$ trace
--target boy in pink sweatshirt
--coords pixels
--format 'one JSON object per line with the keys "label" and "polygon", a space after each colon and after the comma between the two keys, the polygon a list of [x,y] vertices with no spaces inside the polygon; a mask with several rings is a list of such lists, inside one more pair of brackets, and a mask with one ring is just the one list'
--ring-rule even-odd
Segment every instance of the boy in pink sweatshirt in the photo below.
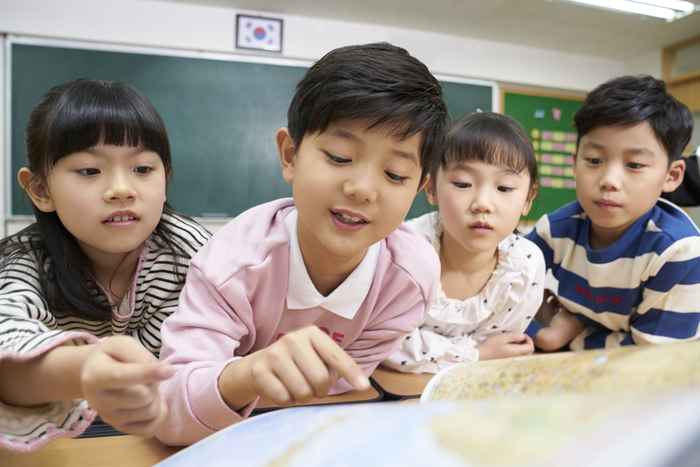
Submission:
{"label": "boy in pink sweatshirt", "polygon": [[293,199],[282,199],[252,208],[221,229],[193,258],[176,313],[163,323],[161,359],[176,368],[175,376],[160,385],[171,414],[156,436],[169,445],[188,445],[247,417],[261,395],[283,405],[369,386],[368,376],[422,321],[434,298],[440,275],[439,259],[431,245],[401,225],[416,194],[426,185],[429,170],[441,154],[450,120],[439,83],[422,63],[400,48],[384,43],[336,48],[313,65],[299,83],[288,112],[288,127],[278,130],[276,137],[284,179],[293,185]]}

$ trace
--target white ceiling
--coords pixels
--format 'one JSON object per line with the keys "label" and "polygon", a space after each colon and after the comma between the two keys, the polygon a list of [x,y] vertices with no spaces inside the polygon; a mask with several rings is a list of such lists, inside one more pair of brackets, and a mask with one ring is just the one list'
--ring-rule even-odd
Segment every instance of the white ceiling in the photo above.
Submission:
{"label": "white ceiling", "polygon": [[[421,30],[522,45],[620,60],[629,60],[693,36],[700,34],[700,11],[669,24],[663,20],[594,9],[557,0],[282,0],[161,0],[166,1],[222,7],[274,14],[282,14],[366,23]],[[690,0],[699,5],[700,0]]]}

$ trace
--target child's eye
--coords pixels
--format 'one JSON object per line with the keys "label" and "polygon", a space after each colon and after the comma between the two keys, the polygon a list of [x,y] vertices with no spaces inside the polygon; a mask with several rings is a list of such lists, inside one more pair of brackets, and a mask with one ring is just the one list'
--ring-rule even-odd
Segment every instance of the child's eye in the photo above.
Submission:
{"label": "child's eye", "polygon": [[596,158],[586,158],[585,161],[592,165],[597,165],[601,163],[602,162],[600,159]]}
{"label": "child's eye", "polygon": [[456,182],[454,182],[453,185],[458,188],[468,188],[472,186],[470,183]]}
{"label": "child's eye", "polygon": [[77,173],[88,176],[92,176],[96,175],[100,173],[100,169],[88,168],[86,169],[81,169],[77,170]]}
{"label": "child's eye", "polygon": [[147,174],[154,170],[150,167],[145,167],[145,166],[143,167],[139,167],[135,169],[135,173],[136,172],[140,174]]}
{"label": "child's eye", "polygon": [[403,183],[404,182],[407,180],[407,177],[404,177],[400,176],[388,171],[385,171],[386,175],[391,179],[395,181]]}
{"label": "child's eye", "polygon": [[645,166],[639,163],[637,163],[631,162],[633,163],[628,163],[627,166],[632,169],[640,169],[644,167]]}
{"label": "child's eye", "polygon": [[504,193],[508,193],[514,190],[514,188],[503,186],[499,186],[498,189],[499,191]]}
{"label": "child's eye", "polygon": [[337,163],[345,163],[352,162],[350,161],[352,160],[335,156],[334,156],[328,153],[325,153],[325,154],[330,161]]}

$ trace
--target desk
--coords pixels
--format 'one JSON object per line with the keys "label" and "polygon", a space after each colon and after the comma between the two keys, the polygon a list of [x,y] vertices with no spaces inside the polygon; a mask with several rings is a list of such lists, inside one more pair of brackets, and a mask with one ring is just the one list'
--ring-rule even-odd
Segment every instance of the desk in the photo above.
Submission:
{"label": "desk", "polygon": [[[355,402],[371,402],[381,400],[383,395],[377,388],[371,385],[368,389],[360,391],[358,390],[353,390],[343,394],[336,395],[317,398],[317,397],[306,403],[295,404],[294,406],[318,405]],[[277,405],[272,401],[264,397],[260,397],[252,414],[257,414],[279,409],[283,407]]]}
{"label": "desk", "polygon": [[425,387],[435,374],[422,374],[404,373],[380,366],[372,373],[371,377],[384,393],[387,399],[394,399],[415,398],[420,397]]}
{"label": "desk", "polygon": [[92,467],[97,465],[107,467],[150,467],[182,449],[182,447],[172,447],[164,445],[154,438],[145,439],[129,435],[82,439],[63,438],[52,441],[37,451],[29,453],[17,453],[4,450],[0,450],[0,465],[7,467],[35,467],[40,466],[63,467]]}

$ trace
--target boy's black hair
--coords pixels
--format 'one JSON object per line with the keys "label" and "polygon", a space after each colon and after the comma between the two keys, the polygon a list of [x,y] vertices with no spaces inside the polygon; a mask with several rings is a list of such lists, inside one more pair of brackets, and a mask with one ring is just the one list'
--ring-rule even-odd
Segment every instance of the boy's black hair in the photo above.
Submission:
{"label": "boy's black hair", "polygon": [[538,182],[538,165],[532,145],[521,124],[512,118],[507,116],[492,112],[475,112],[463,115],[456,119],[447,136],[446,150],[440,164],[433,168],[431,175],[431,184],[437,180],[437,173],[440,168],[445,169],[449,163],[475,160],[506,168],[518,174],[526,170],[530,177],[530,191]]}
{"label": "boy's black hair", "polygon": [[647,121],[652,128],[657,138],[668,153],[669,164],[681,157],[683,150],[690,140],[693,129],[693,121],[692,114],[686,106],[667,93],[665,82],[646,75],[624,76],[607,81],[590,92],[574,117],[574,123],[578,133],[577,147],[583,136],[596,127],[613,125],[624,126]]}
{"label": "boy's black hair", "polygon": [[342,47],[331,51],[314,64],[296,86],[296,92],[288,110],[288,128],[297,150],[306,135],[324,132],[331,124],[345,120],[364,120],[369,122],[367,130],[387,125],[392,137],[403,140],[417,134],[421,134],[420,161],[422,169],[421,182],[441,155],[444,148],[444,136],[450,124],[450,118],[442,93],[441,85],[424,64],[409,54],[405,49],[386,43],[375,43]]}
{"label": "boy's black hair", "polygon": [[[100,143],[121,146],[142,147],[160,154],[167,176],[172,170],[170,147],[163,120],[148,99],[136,89],[124,83],[100,81],[84,78],[53,87],[45,93],[29,115],[25,135],[25,148],[28,167],[34,175],[28,184],[46,186],[48,177],[56,162],[67,155],[92,147]],[[0,266],[8,266],[25,254],[32,254],[38,263],[39,286],[43,297],[52,313],[57,316],[73,316],[92,321],[107,321],[112,313],[109,303],[96,296],[90,280],[91,264],[71,233],[63,225],[56,212],[43,212],[31,203],[37,221],[13,236],[0,240]],[[174,259],[173,271],[183,281],[187,270],[178,262],[185,252],[173,241],[177,236],[161,218],[150,239],[156,247],[171,252]],[[168,214],[175,214],[172,208],[166,201],[163,211]]]}

